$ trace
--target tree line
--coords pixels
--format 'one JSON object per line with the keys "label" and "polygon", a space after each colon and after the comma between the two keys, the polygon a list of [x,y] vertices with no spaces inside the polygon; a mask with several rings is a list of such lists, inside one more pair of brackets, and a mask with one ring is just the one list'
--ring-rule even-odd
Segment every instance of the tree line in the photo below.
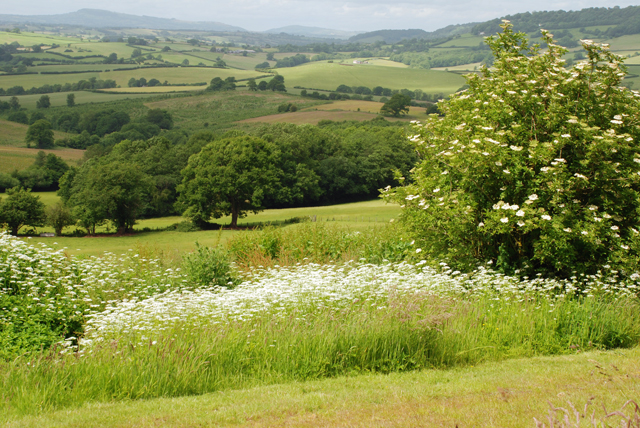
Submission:
{"label": "tree line", "polygon": [[89,233],[94,233],[97,226],[107,223],[121,233],[130,231],[138,218],[185,214],[198,228],[218,227],[210,220],[227,214],[232,216],[233,227],[246,213],[263,209],[318,205],[368,199],[376,196],[380,188],[397,183],[394,175],[397,170],[406,175],[417,160],[404,135],[404,125],[380,120],[361,123],[327,123],[322,126],[284,124],[264,125],[251,134],[233,130],[219,136],[209,132],[198,132],[184,142],[174,143],[159,135],[145,140],[124,140],[89,158],[80,167],[68,167],[54,155],[40,154],[32,167],[8,177],[0,174],[0,183],[39,190],[57,187],[68,217]]}

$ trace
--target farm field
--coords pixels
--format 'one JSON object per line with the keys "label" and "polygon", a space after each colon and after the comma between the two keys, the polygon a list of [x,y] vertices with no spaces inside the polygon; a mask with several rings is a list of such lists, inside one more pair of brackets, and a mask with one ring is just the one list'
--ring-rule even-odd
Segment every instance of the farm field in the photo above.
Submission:
{"label": "farm field", "polygon": [[219,77],[223,79],[233,76],[237,79],[246,79],[258,76],[262,74],[254,71],[197,67],[171,67],[167,68],[141,69],[128,72],[119,72],[113,71],[100,73],[99,78],[103,80],[110,79],[115,80],[117,84],[123,87],[127,87],[127,83],[132,77],[138,79],[143,77],[148,80],[155,78],[162,82],[167,81],[171,84],[180,83],[187,83],[187,84],[204,82],[208,84],[215,77]]}
{"label": "farm field", "polygon": [[130,87],[112,88],[99,90],[99,93],[118,94],[147,94],[170,93],[202,91],[206,89],[206,86],[202,85],[200,86],[165,86],[143,87]]}
{"label": "farm field", "polygon": [[[62,106],[66,106],[67,95],[70,93],[75,93],[75,103],[78,105],[82,104],[111,102],[129,99],[135,99],[140,98],[145,99],[151,96],[149,92],[143,91],[139,94],[134,93],[138,88],[122,88],[122,91],[129,92],[125,94],[114,92],[97,92],[81,91],[52,93],[48,94],[52,107]],[[42,95],[38,94],[26,95],[17,96],[22,107],[29,109],[35,109],[37,102]],[[190,89],[195,88],[202,90],[202,87],[195,87],[185,86],[183,87],[176,87],[176,92],[186,92]],[[11,97],[6,96],[0,97],[0,101],[8,101]],[[158,93],[163,91],[153,91]]]}
{"label": "farm field", "polygon": [[290,68],[278,69],[278,73],[285,77],[285,81],[288,86],[313,87],[326,90],[335,90],[339,84],[344,84],[350,86],[365,86],[370,88],[381,86],[393,89],[420,89],[427,93],[440,93],[449,94],[454,92],[464,84],[464,79],[458,75],[441,71],[379,66],[365,64],[359,65],[342,65],[337,63],[313,62]]}
{"label": "farm field", "polygon": [[[248,119],[237,122],[240,123],[269,123],[316,124],[323,120],[342,121],[365,121],[374,119],[379,116],[380,109],[384,104],[379,102],[351,100],[338,101],[306,108],[301,111],[275,114]],[[385,117],[385,120],[394,121],[408,121],[424,119],[426,109],[422,107],[410,107],[409,114],[398,118],[392,117]]]}
{"label": "farm field", "polygon": [[[19,171],[27,168],[33,164],[37,153],[41,150],[32,148],[10,146],[0,145],[0,172],[6,173],[10,173],[17,169]],[[65,148],[50,150],[42,150],[46,153],[52,153],[62,158],[68,165],[76,166],[78,161],[82,158],[84,151],[80,150]]]}
{"label": "farm field", "polygon": [[[0,119],[0,146],[7,146],[24,147],[27,151],[25,141],[28,125],[18,123]],[[54,138],[59,139],[65,138],[70,135],[59,131],[54,131]]]}
{"label": "farm field", "polygon": [[[433,426],[515,427],[534,426],[533,418],[546,423],[550,404],[567,409],[569,401],[580,409],[593,397],[589,411],[602,418],[604,404],[608,411],[619,410],[629,398],[640,396],[638,363],[640,359],[640,348],[620,351],[577,353],[573,355],[509,360],[447,370],[426,370],[404,373],[348,376],[316,381],[285,383],[244,389],[223,391],[199,396],[132,401],[117,403],[92,403],[76,408],[10,419],[9,426],[17,428],[36,426],[45,428],[90,426],[113,427],[163,426],[174,427],[195,426],[208,427],[228,426],[247,427],[344,427],[347,420],[350,427],[395,426],[400,427]],[[623,410],[628,416],[632,410],[628,407]]]}
{"label": "farm field", "polygon": [[190,97],[181,97],[163,100],[147,102],[145,106],[151,109],[165,109],[172,114],[176,123],[180,123],[181,128],[191,131],[202,130],[206,122],[209,129],[227,128],[232,123],[246,119],[268,115],[277,113],[278,106],[285,102],[294,102],[301,108],[309,107],[325,103],[322,101],[302,99],[285,93],[263,92],[253,92],[238,90],[227,92],[211,93]]}

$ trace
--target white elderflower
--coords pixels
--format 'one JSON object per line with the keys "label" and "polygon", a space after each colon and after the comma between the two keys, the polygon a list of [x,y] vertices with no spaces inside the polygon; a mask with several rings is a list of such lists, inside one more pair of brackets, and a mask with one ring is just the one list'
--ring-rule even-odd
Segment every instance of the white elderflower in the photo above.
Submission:
{"label": "white elderflower", "polygon": [[516,212],[516,216],[520,217],[524,217],[525,213],[523,210],[519,210]]}
{"label": "white elderflower", "polygon": [[544,214],[546,215],[542,215],[541,218],[545,220],[549,221],[551,220],[551,216]]}
{"label": "white elderflower", "polygon": [[500,221],[503,223],[507,223],[509,221],[508,217],[503,217],[505,218],[501,218]]}

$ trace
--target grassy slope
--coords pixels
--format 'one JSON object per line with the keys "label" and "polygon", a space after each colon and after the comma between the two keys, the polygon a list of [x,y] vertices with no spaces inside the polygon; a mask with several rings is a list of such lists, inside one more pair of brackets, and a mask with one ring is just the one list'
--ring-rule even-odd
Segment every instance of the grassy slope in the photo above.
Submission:
{"label": "grassy slope", "polygon": [[[513,427],[534,426],[533,417],[546,423],[550,404],[570,409],[568,402],[574,403],[580,410],[594,396],[589,412],[595,411],[597,419],[603,415],[602,404],[610,411],[619,410],[627,400],[640,397],[640,347],[631,350],[587,353],[568,356],[519,359],[448,370],[431,370],[385,375],[364,375],[301,383],[294,383],[220,392],[201,396],[134,401],[118,403],[94,403],[77,408],[9,421],[7,427],[193,427],[235,426],[258,427],[387,427],[445,426],[474,427]],[[606,420],[612,426],[619,426],[619,419]],[[628,415],[632,412],[628,406],[623,412]]]}
{"label": "grassy slope", "polygon": [[[276,114],[243,120],[241,123],[256,123],[260,122],[265,123],[285,123],[302,124],[306,123],[315,124],[322,120],[344,121],[347,120],[364,121],[371,120],[377,117],[383,104],[378,102],[351,100],[345,101],[337,101],[307,108],[302,111],[288,113]],[[397,118],[389,117],[385,120],[396,121],[408,121],[425,119],[425,108],[419,107],[411,107],[408,115]]]}
{"label": "grassy slope", "polygon": [[381,86],[393,89],[420,89],[429,93],[437,93],[441,92],[447,94],[453,93],[465,83],[463,78],[456,74],[437,71],[369,65],[342,65],[338,63],[318,62],[312,62],[297,67],[277,69],[278,73],[285,77],[285,85],[290,86],[314,87],[318,89],[335,90],[338,85],[343,84],[350,86],[365,86],[370,88]]}

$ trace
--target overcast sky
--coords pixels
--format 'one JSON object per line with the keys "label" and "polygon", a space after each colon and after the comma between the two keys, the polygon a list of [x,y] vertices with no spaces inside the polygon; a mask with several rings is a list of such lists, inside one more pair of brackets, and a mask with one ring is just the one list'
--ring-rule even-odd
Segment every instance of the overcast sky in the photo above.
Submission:
{"label": "overcast sky", "polygon": [[290,25],[301,25],[355,31],[369,31],[381,29],[398,29],[419,28],[430,32],[448,25],[484,21],[509,14],[530,11],[559,10],[577,10],[590,7],[605,7],[639,5],[640,1],[550,0],[523,0],[519,1],[505,0],[396,0],[239,0],[112,0],[107,2],[87,0],[25,0],[19,1],[3,0],[0,13],[26,15],[67,13],[83,8],[105,9],[116,12],[193,21],[216,21],[239,26],[251,31],[260,31]]}

